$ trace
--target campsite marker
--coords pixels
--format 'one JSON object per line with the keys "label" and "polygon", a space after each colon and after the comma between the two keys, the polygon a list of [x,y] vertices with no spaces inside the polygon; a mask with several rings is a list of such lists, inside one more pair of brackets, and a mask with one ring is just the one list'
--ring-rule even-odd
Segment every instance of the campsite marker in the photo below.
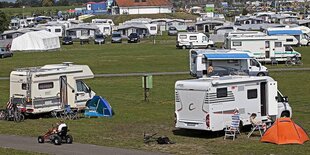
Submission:
{"label": "campsite marker", "polygon": [[153,82],[152,78],[152,75],[144,75],[142,78],[142,88],[144,88],[144,101],[148,101],[149,91],[152,87],[153,89],[153,85],[152,80]]}

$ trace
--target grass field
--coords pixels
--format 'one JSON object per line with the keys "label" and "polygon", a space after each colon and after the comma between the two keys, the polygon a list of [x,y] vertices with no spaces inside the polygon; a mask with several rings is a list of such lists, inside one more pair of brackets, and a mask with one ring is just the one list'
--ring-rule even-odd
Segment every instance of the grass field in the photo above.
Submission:
{"label": "grass field", "polygon": [[[302,145],[276,145],[265,143],[260,143],[258,137],[246,138],[246,133],[239,137],[235,141],[227,140],[223,141],[223,133],[219,132],[216,133],[174,129],[174,83],[178,80],[190,78],[188,75],[176,75],[174,76],[157,76],[153,77],[154,83],[154,88],[152,89],[149,102],[143,102],[143,91],[141,87],[141,77],[96,78],[86,81],[98,95],[105,97],[111,104],[116,114],[113,118],[95,118],[91,119],[85,118],[73,121],[66,121],[76,142],[96,144],[99,145],[138,149],[165,152],[176,154],[307,154],[310,150],[310,141]],[[35,66],[66,61],[71,61],[81,64],[88,64],[96,74],[101,73],[151,72],[176,71],[188,71],[188,50],[175,50],[175,44],[168,41],[159,41],[157,45],[152,45],[150,41],[146,41],[139,44],[108,44],[100,46],[88,45],[84,46],[76,45],[63,47],[61,51],[55,52],[16,53],[13,58],[3,59],[0,60],[0,76],[9,76],[10,71],[17,67]],[[310,80],[308,71],[299,71],[297,72],[271,72],[270,75],[278,81],[279,88],[283,94],[288,95],[290,103],[293,109],[293,120],[305,128],[310,134],[310,109],[308,105],[310,98]],[[0,134],[10,134],[34,136],[35,137],[45,132],[53,124],[59,120],[52,118],[43,118],[41,119],[29,119],[21,123],[17,123],[1,121]],[[158,131],[158,135],[166,135],[177,143],[173,145],[157,145],[153,144],[147,145],[143,144],[143,132],[153,133]],[[3,108],[9,96],[9,80],[0,81],[0,103]],[[310,57],[309,48],[302,47],[297,49],[303,54],[304,67],[310,67]],[[282,63],[280,65],[271,67],[285,67]]]}
{"label": "grass field", "polygon": [[55,6],[53,7],[25,7],[24,9],[22,8],[4,8],[0,9],[0,10],[4,12],[9,16],[21,15],[21,17],[23,13],[26,16],[32,16],[33,12],[34,13],[38,14],[39,13],[43,15],[51,13],[53,13],[50,15],[55,14],[57,15],[58,10],[59,11],[64,11],[78,7],[79,6]]}

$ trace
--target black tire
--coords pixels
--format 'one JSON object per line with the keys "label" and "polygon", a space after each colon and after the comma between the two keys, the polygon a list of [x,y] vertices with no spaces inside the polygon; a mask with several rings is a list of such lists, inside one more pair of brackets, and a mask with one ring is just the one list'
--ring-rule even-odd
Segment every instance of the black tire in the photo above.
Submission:
{"label": "black tire", "polygon": [[66,143],[71,144],[72,144],[73,140],[73,137],[72,136],[68,134],[66,137]]}
{"label": "black tire", "polygon": [[44,137],[43,136],[39,136],[38,139],[38,143],[44,143]]}
{"label": "black tire", "polygon": [[261,72],[256,75],[258,76],[265,76],[265,74]]}
{"label": "black tire", "polygon": [[285,111],[281,113],[281,117],[290,117],[290,113],[287,111]]}
{"label": "black tire", "polygon": [[60,137],[57,135],[55,135],[53,139],[53,143],[56,145],[61,145],[61,137]]}

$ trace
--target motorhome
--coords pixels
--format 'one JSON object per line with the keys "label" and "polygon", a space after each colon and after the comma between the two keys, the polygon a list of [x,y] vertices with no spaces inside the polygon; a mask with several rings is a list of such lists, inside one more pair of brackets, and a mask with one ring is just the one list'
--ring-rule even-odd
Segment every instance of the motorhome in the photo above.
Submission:
{"label": "motorhome", "polygon": [[240,126],[250,125],[250,117],[252,113],[257,114],[257,118],[263,120],[274,121],[280,117],[292,117],[292,109],[288,102],[288,98],[282,95],[277,89],[277,81],[267,76],[226,76],[224,77],[212,77],[177,81],[175,84],[175,127],[179,128],[200,130],[215,131],[223,130],[226,126],[230,126],[231,122],[231,118],[234,113],[234,110],[238,108],[240,116]]}
{"label": "motorhome", "polygon": [[9,28],[10,29],[16,30],[20,28],[20,19],[16,18],[12,18],[14,19],[11,19],[10,23]]}
{"label": "motorhome", "polygon": [[225,37],[235,37],[250,36],[267,36],[267,34],[262,32],[256,31],[233,31],[231,32],[225,33]]}
{"label": "motorhome", "polygon": [[65,27],[62,25],[47,25],[45,28],[50,32],[55,34],[59,37],[63,37],[65,32]]}
{"label": "motorhome", "polygon": [[283,44],[285,44],[286,43],[282,40],[278,40],[280,39],[276,36],[244,36],[240,37],[228,37],[225,39],[224,46],[226,49],[239,50],[244,51],[251,52],[257,60],[267,62],[271,62],[272,58],[278,61],[286,61],[288,57],[301,57],[301,54],[293,49],[292,47]]}
{"label": "motorhome", "polygon": [[92,23],[101,24],[108,24],[112,26],[114,26],[115,25],[112,19],[92,19]]}
{"label": "motorhome", "polygon": [[190,73],[193,77],[202,78],[207,69],[211,63],[214,69],[213,74],[210,74],[210,76],[219,75],[219,76],[224,75],[241,75],[245,73],[245,75],[256,76],[264,76],[268,75],[268,69],[255,59],[251,53],[247,52],[232,50],[228,50],[220,49],[216,50],[204,49],[193,49],[189,51]]}
{"label": "motorhome", "polygon": [[84,108],[87,101],[92,98],[95,94],[95,92],[91,90],[91,88],[85,84],[82,80],[86,79],[90,79],[94,77],[94,75],[90,68],[86,65],[76,65],[69,62],[65,62],[64,64],[59,64],[46,65],[42,67],[36,67],[22,68],[12,71],[10,75],[10,94],[11,102],[17,104],[19,108],[22,108],[26,110],[26,113],[31,114],[47,113],[55,110],[60,109],[66,105],[70,105],[70,107],[75,108]]}
{"label": "motorhome", "polygon": [[179,48],[185,49],[190,48],[207,48],[212,47],[214,46],[214,42],[207,37],[204,33],[192,32],[179,32],[177,36],[177,40],[176,47]]}
{"label": "motorhome", "polygon": [[157,35],[158,29],[157,28],[157,24],[145,24],[145,26],[146,26],[148,30],[150,35],[152,36]]}
{"label": "motorhome", "polygon": [[268,28],[266,31],[266,33],[270,36],[281,36],[286,35],[295,37],[298,41],[298,45],[302,45],[307,46],[310,40],[308,35],[304,33],[303,32],[299,27],[283,27],[281,28]]}

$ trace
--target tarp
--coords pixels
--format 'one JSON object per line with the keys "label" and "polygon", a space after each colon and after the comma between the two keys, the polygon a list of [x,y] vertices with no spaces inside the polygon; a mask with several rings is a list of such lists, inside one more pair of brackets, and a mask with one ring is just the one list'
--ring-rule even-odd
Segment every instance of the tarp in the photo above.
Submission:
{"label": "tarp", "polygon": [[11,51],[42,51],[59,49],[60,47],[60,43],[59,38],[56,34],[49,32],[45,30],[40,30],[42,31],[34,31],[28,32],[18,37],[13,39],[11,49]]}
{"label": "tarp", "polygon": [[302,144],[307,141],[309,140],[309,138],[307,134],[301,127],[296,124],[289,118],[278,118],[275,123],[265,132],[260,141],[263,142],[268,142],[278,144]]}
{"label": "tarp", "polygon": [[204,54],[205,58],[207,58],[209,60],[215,60],[222,59],[220,60],[227,59],[248,59],[251,57],[246,53],[223,53],[219,54],[213,53],[206,53]]}
{"label": "tarp", "polygon": [[267,34],[270,35],[299,35],[303,34],[301,30],[267,30]]}
{"label": "tarp", "polygon": [[93,116],[97,117],[101,117],[106,116],[110,117],[114,114],[112,114],[112,109],[110,105],[105,99],[100,96],[94,96],[93,98],[86,103],[86,106],[89,108],[85,111],[84,115],[89,117],[93,117]]}

